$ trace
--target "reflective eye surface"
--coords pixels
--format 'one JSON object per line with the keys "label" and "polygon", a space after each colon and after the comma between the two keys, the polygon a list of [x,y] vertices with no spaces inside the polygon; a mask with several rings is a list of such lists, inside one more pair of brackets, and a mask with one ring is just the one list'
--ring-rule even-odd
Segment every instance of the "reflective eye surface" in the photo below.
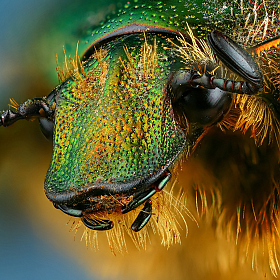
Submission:
{"label": "reflective eye surface", "polygon": [[230,107],[232,99],[232,95],[228,93],[217,88],[213,89],[195,88],[190,88],[183,94],[181,98],[176,102],[184,114],[187,118],[189,122],[196,123],[203,125],[209,125],[214,123],[220,120],[228,111]]}
{"label": "reflective eye surface", "polygon": [[54,127],[54,123],[50,121],[45,118],[43,118],[39,119],[39,121],[41,130],[44,135],[48,140],[52,141],[53,137]]}

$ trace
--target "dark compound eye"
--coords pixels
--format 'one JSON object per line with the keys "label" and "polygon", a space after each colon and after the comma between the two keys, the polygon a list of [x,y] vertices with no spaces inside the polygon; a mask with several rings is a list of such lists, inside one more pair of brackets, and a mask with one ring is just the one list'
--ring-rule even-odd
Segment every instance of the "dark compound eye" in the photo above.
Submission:
{"label": "dark compound eye", "polygon": [[41,130],[44,135],[48,140],[52,141],[53,137],[54,127],[54,123],[50,121],[45,118],[40,118],[39,121]]}
{"label": "dark compound eye", "polygon": [[[52,116],[50,119],[46,118],[43,117],[39,118],[39,122],[41,130],[44,135],[47,139],[51,141],[53,140],[54,128],[54,114],[52,114]],[[54,106],[56,102],[56,98],[60,93],[63,85],[66,81],[62,84],[62,86],[61,86],[56,87],[46,98],[46,102],[51,106]]]}
{"label": "dark compound eye", "polygon": [[232,99],[232,95],[226,91],[219,89],[218,87],[211,89],[194,85],[190,83],[195,80],[199,75],[192,71],[186,70],[179,70],[174,76],[172,80],[171,87],[172,94],[173,98],[173,102],[174,107],[186,116],[189,122],[193,123],[197,123],[201,125],[210,125],[215,123],[219,121],[228,111],[231,105]]}
{"label": "dark compound eye", "polygon": [[190,122],[195,123],[202,125],[210,125],[219,121],[228,111],[231,105],[232,99],[232,95],[218,88],[213,89],[197,88],[191,88],[186,91],[182,96],[182,97],[178,99],[177,104],[182,111]]}

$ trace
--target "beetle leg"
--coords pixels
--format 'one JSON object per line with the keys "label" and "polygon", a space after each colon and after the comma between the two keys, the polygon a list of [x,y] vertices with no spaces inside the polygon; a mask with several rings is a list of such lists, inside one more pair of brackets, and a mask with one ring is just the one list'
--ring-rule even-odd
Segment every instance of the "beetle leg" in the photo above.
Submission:
{"label": "beetle leg", "polygon": [[45,98],[33,98],[35,99],[30,99],[24,102],[17,107],[16,111],[9,110],[5,111],[1,114],[0,126],[5,126],[3,127],[9,126],[15,122],[21,119],[27,119],[27,120],[35,118],[42,118],[52,119],[54,114],[54,110],[51,109],[48,102]]}
{"label": "beetle leg", "polygon": [[244,94],[256,94],[259,90],[263,90],[262,89],[256,87],[250,83],[246,81],[234,81],[226,79],[221,78],[217,78],[214,76],[208,73],[204,73],[204,74],[198,77],[194,77],[196,78],[191,81],[193,85],[204,87],[208,89],[213,89],[217,87],[218,88],[224,91],[235,93]]}
{"label": "beetle leg", "polygon": [[84,225],[93,230],[100,230],[98,231],[108,230],[112,229],[114,225],[112,221],[99,219],[91,219],[82,217],[81,220],[84,224]]}
{"label": "beetle leg", "polygon": [[179,99],[184,91],[188,88],[193,88],[202,87],[208,89],[213,89],[218,88],[224,91],[233,93],[246,94],[256,94],[257,92],[262,90],[262,88],[257,87],[250,83],[246,81],[234,81],[226,79],[221,78],[217,78],[209,73],[203,73],[203,75],[200,75],[191,70],[185,69],[180,70],[174,75],[172,83],[172,90],[174,94],[175,100]]}
{"label": "beetle leg", "polygon": [[136,232],[140,231],[148,222],[151,217],[152,213],[152,204],[151,200],[147,200],[143,208],[133,223],[131,227],[132,230]]}
{"label": "beetle leg", "polygon": [[157,192],[161,191],[170,179],[171,177],[171,173],[167,170],[159,179],[159,180],[155,182],[152,186],[152,188],[150,188],[144,192],[139,194],[135,196],[132,202],[122,208],[121,211],[123,214],[127,213],[132,210],[136,208],[140,205],[142,204],[151,197]]}

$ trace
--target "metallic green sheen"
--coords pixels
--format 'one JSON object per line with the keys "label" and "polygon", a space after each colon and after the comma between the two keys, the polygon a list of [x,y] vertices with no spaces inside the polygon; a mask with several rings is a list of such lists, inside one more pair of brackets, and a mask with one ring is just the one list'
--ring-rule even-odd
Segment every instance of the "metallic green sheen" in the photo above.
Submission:
{"label": "metallic green sheen", "polygon": [[125,5],[124,8],[109,15],[107,20],[93,30],[88,30],[88,35],[81,42],[80,47],[83,52],[91,46],[100,40],[105,36],[119,29],[132,24],[146,25],[152,27],[157,27],[177,32],[186,33],[187,29],[186,21],[194,29],[196,29],[197,37],[200,33],[202,36],[208,33],[214,28],[218,28],[221,30],[225,30],[233,26],[236,21],[236,18],[231,16],[231,11],[234,11],[235,4],[231,1],[191,0],[176,0],[156,1],[152,0],[148,1],[144,0],[134,0]]}
{"label": "metallic green sheen", "polygon": [[[53,154],[50,167],[46,177],[45,186],[47,194],[60,194],[84,190],[91,185],[114,184],[121,185],[141,180],[148,176],[153,176],[172,163],[185,146],[186,139],[185,135],[177,123],[174,116],[170,98],[167,92],[167,86],[172,64],[170,60],[172,56],[170,48],[164,36],[147,34],[147,45],[154,46],[156,38],[157,52],[157,61],[153,71],[152,66],[147,66],[152,57],[147,58],[146,63],[147,69],[143,69],[143,46],[145,42],[143,33],[118,39],[106,45],[106,54],[101,58],[92,57],[83,67],[88,80],[84,76],[83,79],[88,82],[84,88],[76,77],[68,80],[62,87],[61,92],[57,97],[54,144]],[[107,69],[103,74],[100,65]],[[125,45],[128,49],[127,53],[123,50]]]}

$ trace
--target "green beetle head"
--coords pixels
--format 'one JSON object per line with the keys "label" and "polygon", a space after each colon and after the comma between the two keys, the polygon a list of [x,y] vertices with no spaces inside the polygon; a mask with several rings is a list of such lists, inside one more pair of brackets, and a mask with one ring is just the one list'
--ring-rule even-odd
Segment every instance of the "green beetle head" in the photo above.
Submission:
{"label": "green beetle head", "polygon": [[[168,169],[184,150],[190,151],[205,128],[221,121],[231,106],[232,96],[229,92],[254,94],[263,89],[262,75],[252,57],[239,45],[219,31],[213,31],[207,38],[210,47],[197,47],[197,43],[190,30],[189,34],[193,43],[192,52],[204,52],[213,57],[212,48],[215,52],[218,58],[232,70],[242,76],[246,81],[235,81],[216,77],[211,75],[206,64],[203,73],[182,68],[181,57],[174,54],[174,44],[169,37],[176,39],[176,32],[165,32],[145,34],[126,34],[126,28],[123,33],[107,42],[91,55],[86,53],[87,60],[78,67],[78,63],[74,62],[75,73],[57,88],[49,97],[49,102],[55,104],[54,150],[52,160],[45,182],[45,190],[48,197],[58,208],[68,214],[81,217],[84,224],[93,229],[109,229],[114,225],[109,221],[97,221],[87,218],[95,212],[107,216],[112,213],[127,213],[146,201],[143,212],[149,213],[145,218],[142,213],[132,226],[136,231],[140,230],[151,216],[151,204],[148,199],[164,187],[170,176]],[[187,119],[184,133],[179,118],[174,116],[174,108],[177,116],[185,116]],[[212,57],[210,67],[216,59]],[[195,68],[196,63],[189,66]]]}
{"label": "green beetle head", "polygon": [[[103,227],[92,226],[82,217],[88,217],[94,213],[102,213],[102,219],[112,213],[123,213],[128,212],[148,200],[156,191],[161,190],[171,176],[168,169],[183,152],[189,153],[203,131],[203,126],[214,123],[226,113],[232,101],[231,95],[225,95],[223,91],[213,90],[214,94],[209,94],[208,89],[191,90],[187,101],[181,100],[182,94],[180,80],[186,73],[176,74],[180,69],[184,69],[186,65],[181,56],[175,55],[174,46],[168,39],[176,40],[182,33],[186,34],[188,28],[185,22],[188,9],[192,7],[189,22],[199,30],[201,36],[208,34],[212,24],[211,20],[206,20],[201,10],[205,8],[200,1],[193,7],[193,2],[178,1],[174,7],[173,1],[161,2],[154,1],[148,6],[142,1],[132,4],[126,4],[121,13],[116,13],[103,24],[86,35],[85,44],[86,50],[83,55],[83,61],[81,65],[75,62],[74,73],[51,93],[47,99],[51,106],[55,107],[54,144],[52,160],[45,181],[45,193],[54,205],[66,213],[75,216],[80,216],[86,225],[94,229],[110,229],[109,223]],[[218,16],[219,7],[206,7],[209,11],[209,19]],[[190,104],[188,108],[180,105],[180,101]],[[193,64],[189,63],[189,69],[193,69]],[[203,125],[191,125],[197,122]],[[199,101],[200,97],[204,98],[203,102]],[[189,115],[183,113],[187,110]]]}
{"label": "green beetle head", "polygon": [[[150,214],[146,217],[140,215],[135,227],[136,231],[142,228],[151,215],[148,199],[164,186],[170,177],[168,169],[184,150],[189,153],[206,127],[221,121],[231,106],[232,98],[230,92],[244,94],[255,94],[263,89],[263,81],[262,74],[253,58],[240,46],[220,31],[213,31],[207,35],[207,43],[194,37],[190,29],[185,37],[173,28],[159,27],[154,25],[142,24],[131,20],[119,28],[114,28],[112,32],[99,36],[84,54],[84,61],[80,64],[74,61],[74,71],[70,77],[54,90],[48,98],[50,103],[55,106],[54,146],[52,159],[45,183],[45,192],[54,205],[68,214],[81,217],[84,224],[93,229],[110,229],[113,224],[102,219],[112,213],[127,213],[145,202],[144,211]],[[242,77],[245,81],[232,80],[227,77],[216,77],[215,70],[220,61],[233,72]],[[95,213],[103,213],[99,222],[88,218]],[[177,55],[174,41],[185,44]],[[189,54],[185,51],[191,46]]]}
{"label": "green beetle head", "polygon": [[124,36],[109,43],[104,48],[94,52],[81,68],[53,92],[50,98],[56,103],[54,137],[54,146],[52,159],[45,183],[45,190],[48,198],[67,213],[79,216],[98,211],[116,212],[133,200],[135,196],[145,192],[156,182],[160,182],[167,170],[182,151],[186,144],[186,136],[175,119],[171,102],[171,98],[167,87],[170,76],[170,65],[167,54],[156,40],[161,40],[152,35],[152,43],[148,44],[145,36],[141,35]]}

